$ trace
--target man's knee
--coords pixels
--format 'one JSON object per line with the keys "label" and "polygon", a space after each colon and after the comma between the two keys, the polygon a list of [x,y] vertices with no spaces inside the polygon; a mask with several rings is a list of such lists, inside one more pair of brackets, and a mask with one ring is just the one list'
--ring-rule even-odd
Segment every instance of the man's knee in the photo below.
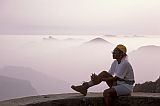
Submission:
{"label": "man's knee", "polygon": [[103,96],[106,97],[110,97],[111,95],[110,91],[108,90],[110,89],[106,89],[105,91],[104,89]]}
{"label": "man's knee", "polygon": [[100,74],[100,76],[107,77],[112,77],[112,75],[106,71],[102,71]]}
{"label": "man's knee", "polygon": [[100,73],[107,73],[107,71],[103,71]]}
{"label": "man's knee", "polygon": [[109,73],[106,71],[102,71],[100,74],[104,76],[108,75]]}
{"label": "man's knee", "polygon": [[104,89],[103,96],[105,97],[109,97],[116,96],[117,95],[116,91],[112,88],[110,88],[105,90]]}

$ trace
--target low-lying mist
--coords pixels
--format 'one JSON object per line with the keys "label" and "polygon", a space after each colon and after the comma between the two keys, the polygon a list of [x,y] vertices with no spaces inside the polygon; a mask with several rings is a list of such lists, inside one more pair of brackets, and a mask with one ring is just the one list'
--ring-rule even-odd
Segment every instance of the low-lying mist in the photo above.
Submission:
{"label": "low-lying mist", "polygon": [[[16,78],[16,79],[29,81],[33,88],[36,90],[37,94],[45,94],[58,93],[75,92],[70,89],[71,83],[76,85],[80,84],[84,81],[90,80],[91,73],[95,73],[97,74],[104,70],[108,70],[113,60],[112,57],[112,51],[116,45],[107,41],[107,38],[99,38],[99,37],[88,40],[71,38],[67,39],[59,39],[51,37],[35,37],[31,38],[19,39],[21,38],[10,38],[3,40],[1,38],[0,53],[0,75],[6,76],[12,78]],[[152,45],[147,45],[142,47],[128,53],[129,60],[133,67],[135,74],[136,83],[144,82],[149,80],[153,80],[158,78],[160,74],[160,71],[158,71],[160,68],[159,64],[160,56],[160,47]],[[101,92],[108,87],[104,82],[100,85],[94,87],[88,90],[93,91]]]}

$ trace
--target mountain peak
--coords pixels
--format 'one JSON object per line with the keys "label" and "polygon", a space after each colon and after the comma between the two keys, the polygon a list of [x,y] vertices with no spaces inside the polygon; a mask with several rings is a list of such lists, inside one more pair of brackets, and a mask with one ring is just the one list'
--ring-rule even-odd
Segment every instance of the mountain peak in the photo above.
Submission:
{"label": "mountain peak", "polygon": [[89,41],[88,43],[111,43],[107,41],[102,38],[98,37],[96,38],[95,38]]}

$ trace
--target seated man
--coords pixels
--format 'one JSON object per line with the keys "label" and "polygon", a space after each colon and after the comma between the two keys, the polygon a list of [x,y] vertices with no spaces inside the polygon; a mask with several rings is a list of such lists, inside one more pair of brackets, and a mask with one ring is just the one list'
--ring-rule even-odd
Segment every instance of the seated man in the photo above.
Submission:
{"label": "seated man", "polygon": [[102,82],[103,81],[105,81],[109,87],[108,89],[104,90],[103,94],[105,101],[106,106],[111,106],[111,101],[113,96],[114,97],[122,95],[130,95],[133,89],[133,85],[135,81],[134,80],[134,73],[131,65],[127,59],[127,53],[126,55],[127,50],[125,46],[121,44],[120,44],[116,46],[112,53],[113,55],[113,59],[115,59],[112,64],[108,72],[107,71],[103,71],[97,75],[96,74],[92,74],[91,76],[91,80],[89,82],[85,82],[81,85],[76,86],[74,85],[71,86],[72,89],[78,92],[79,92],[85,96],[86,96],[87,92],[87,89],[92,86],[96,85]]}

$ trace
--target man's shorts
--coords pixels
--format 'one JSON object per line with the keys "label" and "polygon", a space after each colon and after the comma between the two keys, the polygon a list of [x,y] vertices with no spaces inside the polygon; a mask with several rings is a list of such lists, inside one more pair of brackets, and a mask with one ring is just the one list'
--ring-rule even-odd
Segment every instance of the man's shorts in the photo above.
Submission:
{"label": "man's shorts", "polygon": [[132,91],[132,87],[133,89],[132,85],[130,85],[123,83],[119,82],[121,83],[117,82],[117,85],[112,86],[112,88],[114,88],[116,90],[117,96],[126,95],[130,95]]}

